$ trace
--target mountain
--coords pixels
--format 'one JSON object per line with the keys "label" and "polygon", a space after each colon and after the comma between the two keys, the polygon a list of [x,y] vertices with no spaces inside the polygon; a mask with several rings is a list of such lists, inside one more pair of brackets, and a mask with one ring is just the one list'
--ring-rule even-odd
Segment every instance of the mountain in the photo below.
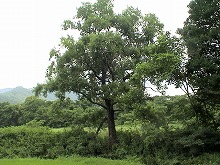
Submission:
{"label": "mountain", "polygon": [[3,88],[5,89],[0,89],[0,93],[4,93],[12,90],[14,88]]}
{"label": "mountain", "polygon": [[0,93],[0,102],[8,102],[14,104],[23,102],[25,99],[26,98],[33,95],[32,91],[28,89],[24,88],[20,86],[12,89],[9,88],[5,89],[1,89],[1,91],[5,91],[7,92]]}
{"label": "mountain", "polygon": [[[12,104],[15,104],[24,102],[27,97],[34,96],[34,94],[31,89],[24,88],[20,86],[19,86],[15,88],[10,88],[0,89],[0,102],[8,102]],[[57,99],[57,98],[54,93],[50,93],[46,98],[42,97],[42,99],[47,99],[45,100],[53,101]],[[77,100],[77,95],[73,93],[69,93],[71,94],[67,94],[66,96],[73,100]]]}

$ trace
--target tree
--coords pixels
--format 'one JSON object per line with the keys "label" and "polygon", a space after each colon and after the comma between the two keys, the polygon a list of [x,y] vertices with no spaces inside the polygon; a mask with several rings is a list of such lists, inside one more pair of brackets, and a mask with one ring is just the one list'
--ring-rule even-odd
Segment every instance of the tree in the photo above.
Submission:
{"label": "tree", "polygon": [[196,93],[201,99],[215,103],[220,102],[220,68],[220,25],[220,2],[217,0],[193,0],[189,5],[189,16],[185,23],[183,28],[180,32],[186,44],[189,59],[186,66],[187,70],[187,75],[190,79],[190,83],[196,91]]}
{"label": "tree", "polygon": [[196,112],[201,118],[205,123],[214,123],[213,112],[216,110],[215,105],[220,103],[220,38],[220,4],[219,0],[192,0],[189,5],[189,16],[185,22],[183,28],[179,30],[186,45],[187,49],[188,58],[185,67],[184,76],[187,81],[188,85],[192,87],[192,91],[194,92],[193,100],[193,105]]}
{"label": "tree", "polygon": [[20,124],[25,124],[33,120],[37,121],[42,120],[46,120],[46,113],[47,109],[51,103],[36,97],[32,96],[25,98],[24,104],[23,102],[20,106],[20,113],[21,115],[19,119]]}
{"label": "tree", "polygon": [[5,103],[0,103],[0,112],[1,116],[0,121],[0,127],[17,126],[19,125],[19,119],[21,115],[20,112],[20,107],[17,105],[11,105],[10,103],[4,102]]}
{"label": "tree", "polygon": [[[129,7],[120,14],[113,13],[113,4],[111,0],[99,0],[93,4],[88,2],[84,3],[78,9],[77,14],[73,20],[68,20],[64,21],[63,30],[71,29],[80,31],[80,36],[76,41],[72,35],[61,38],[60,47],[51,51],[50,56],[51,64],[48,68],[46,76],[48,80],[46,84],[39,84],[35,89],[36,95],[40,92],[48,92],[57,91],[57,95],[61,97],[67,92],[75,92],[92,103],[103,108],[107,113],[110,147],[117,142],[117,138],[115,124],[115,113],[117,104],[121,103],[128,98],[137,98],[135,99],[129,99],[140,101],[144,94],[144,84],[142,79],[135,79],[135,71],[136,65],[144,61],[147,61],[152,58],[149,54],[148,48],[157,43],[158,37],[166,35],[163,31],[163,26],[154,14],[148,14],[143,16],[139,10]],[[125,104],[130,104],[133,102],[127,103]]]}
{"label": "tree", "polygon": [[58,100],[52,101],[50,105],[46,107],[44,106],[46,109],[44,115],[42,116],[42,120],[45,120],[45,125],[50,127],[55,128],[69,127],[74,124],[73,123],[75,118],[74,117],[74,113],[73,109],[75,102],[69,99],[62,100],[56,99]]}

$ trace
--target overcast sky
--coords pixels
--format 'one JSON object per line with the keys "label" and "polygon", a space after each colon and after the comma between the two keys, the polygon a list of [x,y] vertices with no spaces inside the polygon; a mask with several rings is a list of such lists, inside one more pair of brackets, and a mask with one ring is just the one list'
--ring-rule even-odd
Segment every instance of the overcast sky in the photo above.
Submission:
{"label": "overcast sky", "polygon": [[[43,83],[45,79],[45,73],[46,69],[49,64],[49,53],[52,48],[58,45],[60,37],[66,35],[61,29],[61,25],[63,20],[72,18],[76,13],[76,8],[80,6],[82,2],[88,1],[91,2],[95,2],[95,0],[0,0],[0,89],[5,88],[12,88],[18,86],[22,86],[28,88],[32,88],[38,83]],[[187,6],[191,0],[114,0],[115,12],[119,12],[129,6],[137,7],[145,14],[150,12],[155,13],[160,20],[165,26],[165,30],[175,33],[176,29],[182,27],[184,22],[188,16],[188,10]]]}

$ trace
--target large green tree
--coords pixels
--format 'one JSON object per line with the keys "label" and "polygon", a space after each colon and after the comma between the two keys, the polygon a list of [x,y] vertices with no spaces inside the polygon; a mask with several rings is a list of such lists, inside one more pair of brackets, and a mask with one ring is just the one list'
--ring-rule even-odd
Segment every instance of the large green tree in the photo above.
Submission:
{"label": "large green tree", "polygon": [[[60,47],[52,50],[50,54],[51,65],[48,68],[46,76],[47,80],[46,84],[39,84],[35,89],[36,93],[57,91],[57,94],[62,97],[66,92],[76,92],[81,97],[85,98],[94,104],[103,108],[107,113],[107,117],[109,134],[110,146],[117,142],[115,123],[115,111],[119,103],[131,104],[135,101],[140,101],[144,94],[144,82],[142,78],[136,78],[139,76],[134,76],[136,71],[135,69],[137,65],[145,61],[145,65],[148,61],[152,64],[147,67],[154,67],[153,63],[154,59],[158,60],[160,54],[164,52],[162,48],[170,46],[162,43],[166,41],[168,36],[163,32],[163,26],[154,14],[148,14],[143,16],[139,10],[129,7],[120,14],[114,13],[112,0],[99,0],[95,3],[84,3],[78,8],[77,13],[73,20],[65,20],[63,26],[63,30],[78,30],[81,36],[76,40],[71,35],[61,38]],[[165,51],[165,56],[158,63],[163,62],[167,56],[169,60],[172,59]],[[152,75],[152,80],[155,72],[148,73],[148,76]],[[162,46],[160,51],[155,49],[159,49],[158,45]],[[160,72],[163,68],[161,66]],[[153,55],[151,55],[153,50]]]}
{"label": "large green tree", "polygon": [[185,22],[183,29],[179,30],[185,42],[189,59],[186,65],[187,76],[196,93],[201,99],[212,102],[216,103],[220,103],[220,0],[192,0],[189,5],[189,16]]}
{"label": "large green tree", "polygon": [[187,83],[187,87],[191,87],[191,91],[195,94],[190,96],[193,109],[202,122],[206,124],[215,124],[216,108],[216,104],[220,104],[220,0],[192,0],[189,5],[189,16],[185,22],[183,28],[179,30],[180,33],[186,45],[188,58],[185,64],[185,68],[182,73],[182,79]]}

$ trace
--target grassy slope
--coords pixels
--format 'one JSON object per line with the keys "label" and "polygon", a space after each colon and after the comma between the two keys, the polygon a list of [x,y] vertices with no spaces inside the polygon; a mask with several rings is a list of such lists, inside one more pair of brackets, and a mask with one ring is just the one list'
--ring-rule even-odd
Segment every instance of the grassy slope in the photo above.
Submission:
{"label": "grassy slope", "polygon": [[0,159],[0,165],[89,165],[126,165],[141,165],[140,163],[123,160],[113,160],[101,158],[87,158],[81,157],[75,156],[77,157],[67,158],[61,158],[53,160],[33,159]]}

